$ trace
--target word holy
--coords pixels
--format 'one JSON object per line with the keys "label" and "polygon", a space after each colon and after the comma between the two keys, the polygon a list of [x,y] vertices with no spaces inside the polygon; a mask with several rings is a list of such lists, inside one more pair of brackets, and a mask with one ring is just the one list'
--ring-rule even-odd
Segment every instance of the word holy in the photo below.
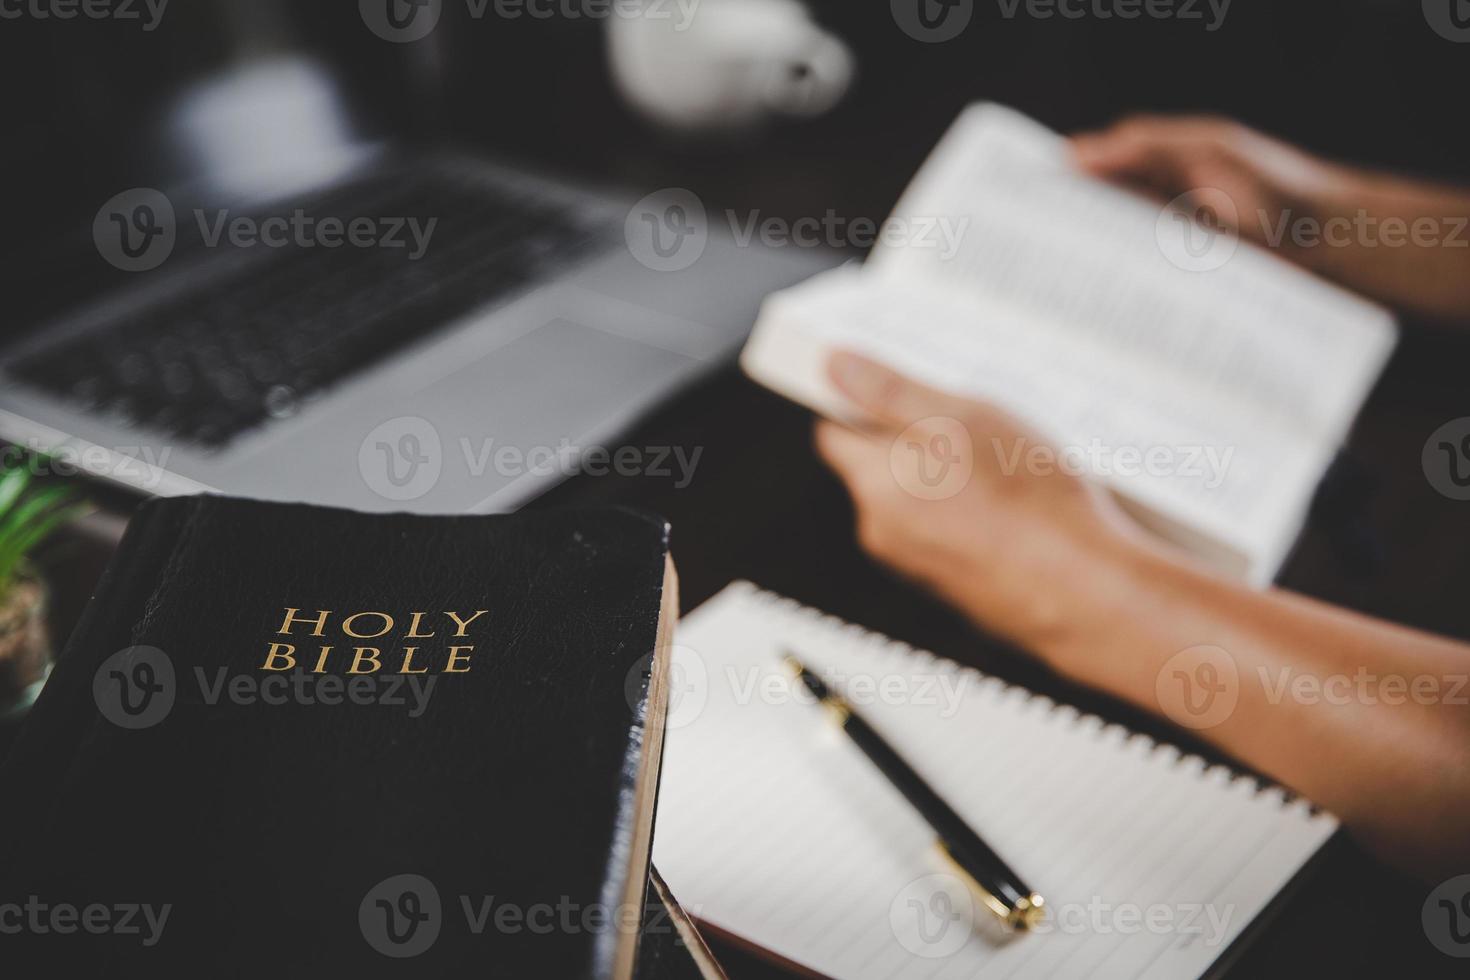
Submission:
{"label": "word holy", "polygon": [[[423,674],[432,672],[433,654],[422,653],[418,644],[391,648],[385,653],[384,647],[350,643],[317,645],[315,652],[299,651],[296,643],[277,641],[270,643],[261,671],[290,671],[310,662],[308,673],[327,674],[329,666],[347,664],[346,674],[373,674],[388,668],[390,673]],[[443,637],[461,639],[468,637],[469,626],[489,611],[484,609],[465,614],[450,611],[438,614],[413,612],[402,627],[390,612],[366,611],[347,615],[337,623],[335,631],[347,640],[380,640],[389,636],[406,641],[420,641]],[[304,615],[298,607],[287,607],[278,635],[326,638],[334,614],[328,610],[318,610],[315,616]],[[449,644],[440,673],[464,673],[470,670],[470,657],[475,648],[473,644]]]}

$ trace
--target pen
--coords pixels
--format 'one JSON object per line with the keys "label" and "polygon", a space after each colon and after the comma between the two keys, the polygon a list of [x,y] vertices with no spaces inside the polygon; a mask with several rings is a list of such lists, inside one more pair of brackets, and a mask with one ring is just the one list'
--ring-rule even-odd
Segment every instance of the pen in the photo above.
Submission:
{"label": "pen", "polygon": [[937,833],[939,850],[969,881],[989,909],[1011,930],[1027,930],[1038,924],[1044,916],[1045,900],[1025,885],[1017,874],[923,779],[853,708],[847,701],[788,651],[782,659],[798,680],[832,714],[841,729],[854,742]]}

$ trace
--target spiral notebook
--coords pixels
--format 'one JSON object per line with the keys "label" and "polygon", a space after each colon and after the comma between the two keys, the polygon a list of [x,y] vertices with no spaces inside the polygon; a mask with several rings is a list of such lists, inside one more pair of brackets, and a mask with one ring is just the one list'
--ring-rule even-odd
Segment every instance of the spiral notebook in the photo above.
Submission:
{"label": "spiral notebook", "polygon": [[[677,638],[654,858],[691,913],[706,924],[804,970],[835,978],[896,978],[1113,977],[1186,978],[1202,976],[1334,833],[1337,822],[1299,799],[1024,690],[821,614],[738,582],[685,618]],[[787,676],[778,656],[792,649],[844,694],[1049,904],[1048,920],[1034,933],[999,935],[972,894],[935,853],[933,834],[908,805]]]}

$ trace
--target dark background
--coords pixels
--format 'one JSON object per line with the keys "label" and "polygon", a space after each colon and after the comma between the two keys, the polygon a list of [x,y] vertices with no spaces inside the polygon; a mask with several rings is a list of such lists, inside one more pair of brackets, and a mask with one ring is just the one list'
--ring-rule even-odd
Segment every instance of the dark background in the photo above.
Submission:
{"label": "dark background", "polygon": [[[359,86],[364,123],[394,119],[426,138],[445,136],[545,169],[647,192],[674,184],[692,188],[713,208],[753,209],[790,218],[824,213],[881,218],[961,105],[978,98],[1007,102],[1061,130],[1095,126],[1134,111],[1202,111],[1229,115],[1331,156],[1454,180],[1470,179],[1470,132],[1463,107],[1470,51],[1433,33],[1415,0],[1234,0],[1222,29],[1209,34],[1200,22],[1004,19],[996,2],[977,2],[971,27],[956,41],[927,45],[904,36],[880,0],[822,0],[818,15],[854,45],[861,75],[847,102],[822,120],[778,125],[744,140],[701,145],[670,139],[637,121],[617,100],[607,73],[598,21],[470,21],[453,0],[431,42],[387,46],[361,27],[354,2],[248,3],[174,0],[160,30],[149,36],[116,24],[0,22],[4,221],[0,276],[37,282],[0,307],[0,331],[17,330],[111,278],[96,253],[51,244],[85,237],[98,204],[126,186],[157,181],[166,168],[148,140],[150,95],[231,55],[226,15],[264,18],[266,38],[312,37]],[[654,478],[580,477],[551,493],[536,507],[619,501],[649,507],[672,519],[686,610],[740,577],[1179,742],[1179,733],[1061,681],[868,562],[854,547],[847,497],[811,457],[809,415],[726,371],[645,421],[625,443],[703,449],[696,480],[683,491]],[[1346,606],[1470,639],[1470,511],[1434,493],[1420,470],[1420,449],[1435,427],[1470,411],[1465,375],[1470,344],[1452,330],[1408,322],[1404,340],[1331,479],[1282,584]],[[1249,948],[1233,976],[1463,976],[1463,966],[1431,949],[1418,920],[1429,887],[1390,872],[1342,839]],[[762,977],[764,967],[722,946],[733,977]],[[124,511],[127,497],[98,493]],[[60,67],[74,85],[51,84]]]}

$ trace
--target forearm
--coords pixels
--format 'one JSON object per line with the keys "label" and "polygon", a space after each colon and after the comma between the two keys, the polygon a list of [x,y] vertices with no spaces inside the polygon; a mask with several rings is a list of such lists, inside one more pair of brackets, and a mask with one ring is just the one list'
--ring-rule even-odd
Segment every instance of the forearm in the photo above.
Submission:
{"label": "forearm", "polygon": [[1288,216],[1289,224],[1272,229],[1292,258],[1321,275],[1393,307],[1443,321],[1470,324],[1470,191],[1373,173],[1335,169],[1306,207],[1308,215]]}
{"label": "forearm", "polygon": [[1470,712],[1470,647],[1337,609],[1281,591],[1261,593],[1229,583],[1152,550],[1129,546],[1103,566],[1078,562],[1092,582],[1074,581],[1071,625],[1019,638],[1062,673],[1191,727],[1238,759],[1297,790],[1341,817],[1364,841],[1421,872],[1470,861]]}

